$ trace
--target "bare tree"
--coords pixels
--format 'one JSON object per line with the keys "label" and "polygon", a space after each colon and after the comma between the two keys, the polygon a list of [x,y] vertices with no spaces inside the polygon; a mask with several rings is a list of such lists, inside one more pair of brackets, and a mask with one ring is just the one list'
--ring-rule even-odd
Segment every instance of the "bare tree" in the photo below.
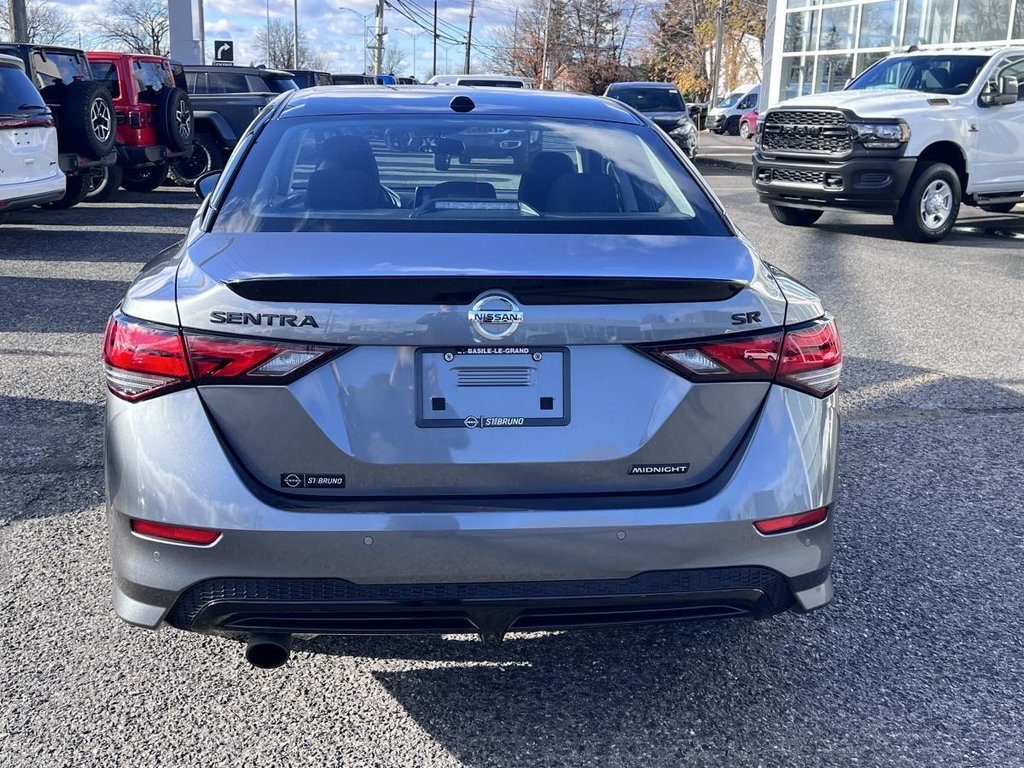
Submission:
{"label": "bare tree", "polygon": [[169,52],[169,20],[166,0],[111,0],[102,19],[96,22],[97,40],[108,45],[135,53],[167,56]]}
{"label": "bare tree", "polygon": [[298,62],[294,62],[293,26],[291,22],[274,19],[270,22],[269,35],[269,48],[267,29],[261,25],[255,32],[253,45],[258,57],[264,58],[267,66],[283,69],[300,69],[329,70],[330,57],[323,52],[314,50],[307,34],[300,24],[299,26],[298,53]]}
{"label": "bare tree", "polygon": [[[74,39],[75,25],[74,19],[56,4],[42,0],[28,0],[26,4],[28,35],[28,40],[17,42],[26,42],[47,45],[70,42]],[[10,4],[4,0],[0,0],[0,39],[13,40],[13,24]]]}
{"label": "bare tree", "polygon": [[382,74],[401,74],[406,65],[406,55],[397,45],[390,45],[385,48],[382,61]]}

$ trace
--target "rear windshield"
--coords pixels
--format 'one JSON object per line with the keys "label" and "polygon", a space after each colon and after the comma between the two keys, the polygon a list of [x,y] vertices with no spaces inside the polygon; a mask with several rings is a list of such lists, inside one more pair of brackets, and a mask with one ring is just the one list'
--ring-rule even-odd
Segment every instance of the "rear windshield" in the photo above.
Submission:
{"label": "rear windshield", "polygon": [[678,90],[665,88],[616,88],[609,92],[609,96],[628,105],[641,112],[685,112],[685,104]]}
{"label": "rear windshield", "polygon": [[43,107],[43,101],[40,94],[20,68],[6,65],[0,65],[0,117],[7,115],[19,115],[31,110],[35,107]]}
{"label": "rear windshield", "polygon": [[133,64],[133,73],[137,94],[142,102],[155,102],[158,93],[164,88],[174,88],[174,82],[170,70],[160,62],[135,60]]}
{"label": "rear windshield", "polygon": [[263,79],[269,87],[271,92],[277,93],[281,93],[292,90],[297,90],[299,87],[291,77],[285,78],[264,75]]}
{"label": "rear windshield", "polygon": [[523,81],[500,79],[460,78],[456,81],[458,85],[467,86],[491,87],[524,88]]}
{"label": "rear windshield", "polygon": [[83,57],[78,55],[52,52],[48,52],[45,56],[39,51],[34,51],[33,56],[33,62],[37,80],[36,84],[40,89],[62,84],[66,85],[78,80],[91,80],[91,72],[86,68],[87,64]]}
{"label": "rear windshield", "polygon": [[287,118],[271,122],[257,139],[220,207],[214,230],[224,232],[279,231],[377,231],[514,232],[729,235],[725,224],[693,177],[653,129],[613,123],[532,118],[427,115],[423,116]]}

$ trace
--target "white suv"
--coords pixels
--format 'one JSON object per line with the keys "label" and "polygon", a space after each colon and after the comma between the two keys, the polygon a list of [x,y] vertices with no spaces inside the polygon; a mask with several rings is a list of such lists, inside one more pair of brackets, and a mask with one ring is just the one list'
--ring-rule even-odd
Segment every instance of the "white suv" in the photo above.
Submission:
{"label": "white suv", "polygon": [[872,66],[840,91],[794,98],[768,110],[758,121],[752,178],[761,201],[769,204],[773,216],[784,224],[806,226],[813,224],[827,207],[891,214],[904,239],[932,243],[944,237],[954,225],[961,203],[1005,214],[1024,198],[1024,48],[929,50],[893,55]]}
{"label": "white suv", "polygon": [[61,199],[65,193],[65,174],[59,169],[57,135],[53,119],[40,94],[25,74],[21,60],[15,57],[0,54],[0,223],[4,222],[11,211]]}

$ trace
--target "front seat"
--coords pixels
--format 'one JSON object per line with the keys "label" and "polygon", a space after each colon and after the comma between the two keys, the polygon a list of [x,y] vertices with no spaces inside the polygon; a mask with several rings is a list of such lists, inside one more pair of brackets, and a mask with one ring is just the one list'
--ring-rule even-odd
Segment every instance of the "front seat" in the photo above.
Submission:
{"label": "front seat", "polygon": [[361,210],[395,207],[393,200],[380,184],[379,169],[369,142],[363,137],[348,135],[333,137],[324,144],[321,161],[309,179],[306,198],[308,208],[312,210]]}
{"label": "front seat", "polygon": [[549,193],[557,180],[566,175],[576,173],[576,168],[571,158],[562,152],[543,151],[533,156],[526,170],[521,176],[518,193],[520,201],[539,211],[545,210]]}
{"label": "front seat", "polygon": [[607,175],[595,173],[567,175],[560,177],[551,188],[547,200],[546,211],[555,214],[564,214],[581,213],[585,214],[606,213],[618,213],[622,210],[619,201],[615,182]]}

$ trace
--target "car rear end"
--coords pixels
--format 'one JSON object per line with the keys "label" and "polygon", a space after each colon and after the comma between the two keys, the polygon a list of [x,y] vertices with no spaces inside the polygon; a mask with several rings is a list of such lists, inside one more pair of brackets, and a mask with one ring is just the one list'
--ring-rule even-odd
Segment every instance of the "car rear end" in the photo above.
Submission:
{"label": "car rear end", "polygon": [[[448,110],[466,91],[455,88],[406,102],[392,94],[322,101],[294,98],[248,134],[181,251],[150,264],[110,322],[104,344],[108,388],[106,448],[109,521],[119,615],[136,624],[254,637],[353,633],[472,632],[497,640],[506,632],[744,616],[813,609],[829,601],[838,418],[834,394],[842,359],[834,323],[811,292],[762,263],[734,232],[703,185],[687,171],[669,142],[626,110],[599,100],[545,95],[534,105],[480,94],[474,112]],[[485,170],[430,163],[430,152],[394,153],[376,139],[401,108],[412,108],[435,148],[502,127],[535,135],[538,154],[563,154],[519,172],[510,161]],[[362,203],[368,171],[345,173],[369,160],[354,151],[372,153],[384,195]],[[555,164],[566,166],[558,178],[530,177]]]}
{"label": "car rear end", "polygon": [[58,200],[64,196],[65,178],[58,165],[57,135],[52,116],[39,93],[25,74],[21,59],[0,54],[0,218],[12,211]]}

